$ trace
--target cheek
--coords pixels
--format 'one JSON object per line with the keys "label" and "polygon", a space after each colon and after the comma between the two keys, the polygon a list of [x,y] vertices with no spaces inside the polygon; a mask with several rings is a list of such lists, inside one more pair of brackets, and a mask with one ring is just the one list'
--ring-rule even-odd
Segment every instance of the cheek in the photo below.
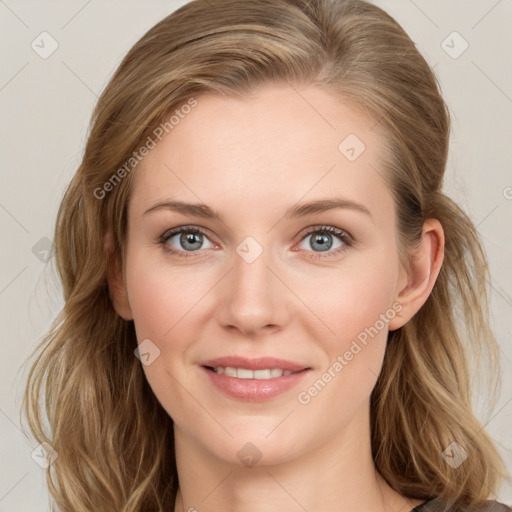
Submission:
{"label": "cheek", "polygon": [[[397,268],[392,258],[366,258],[347,266],[346,268],[328,271],[323,274],[313,273],[301,277],[298,296],[304,297],[304,301],[315,315],[323,321],[325,333],[333,339],[339,340],[340,344],[337,348],[341,348],[345,343],[376,324],[383,314],[393,314],[392,306],[395,295],[397,274],[393,269]],[[381,321],[376,326],[382,331]]]}
{"label": "cheek", "polygon": [[172,337],[173,331],[181,327],[180,323],[182,319],[191,313],[199,301],[213,284],[208,285],[209,281],[203,271],[191,272],[179,267],[160,261],[156,262],[142,253],[140,255],[134,254],[127,268],[128,291],[130,304],[133,314],[139,341],[145,338],[160,340]]}
{"label": "cheek", "polygon": [[146,338],[158,340],[164,337],[177,321],[175,318],[179,309],[179,302],[177,296],[170,291],[169,286],[149,272],[142,275],[138,278],[132,279],[130,289],[130,301],[139,342]]}
{"label": "cheek", "polygon": [[194,394],[194,382],[188,380],[186,364],[188,351],[191,341],[197,337],[196,329],[200,323],[194,316],[200,311],[200,299],[208,290],[207,282],[198,275],[194,279],[190,279],[191,275],[182,269],[154,263],[148,265],[144,260],[143,254],[136,258],[133,254],[127,269],[128,293],[134,320],[136,334],[139,345],[149,338],[150,343],[151,362],[142,366],[148,382],[159,402],[176,423],[185,423],[192,417],[198,414],[197,409],[189,394]]}
{"label": "cheek", "polygon": [[[393,269],[397,268],[392,255],[384,255],[372,257],[359,260],[348,268],[326,274],[324,279],[318,275],[302,281],[301,292],[304,301],[322,322],[315,322],[315,332],[310,334],[314,339],[321,340],[326,357],[325,362],[325,370],[330,372],[325,379],[340,402],[356,404],[370,393],[380,372],[385,352],[389,323],[397,315],[393,305],[397,274]],[[314,324],[310,321],[303,321],[303,327],[306,329]]]}
{"label": "cheek", "polygon": [[304,406],[303,413],[309,418],[313,415],[325,418],[325,414],[330,415],[325,427],[333,432],[345,425],[361,408],[366,406],[381,370],[386,348],[389,321],[394,317],[395,311],[392,307],[389,282],[382,279],[377,287],[374,281],[371,286],[363,286],[359,279],[348,280],[348,276],[343,284],[332,287],[322,300],[317,298],[312,307],[334,333],[329,333],[324,327],[320,337],[321,328],[317,329],[316,336],[321,342],[325,357],[321,370],[298,390],[297,401]]}

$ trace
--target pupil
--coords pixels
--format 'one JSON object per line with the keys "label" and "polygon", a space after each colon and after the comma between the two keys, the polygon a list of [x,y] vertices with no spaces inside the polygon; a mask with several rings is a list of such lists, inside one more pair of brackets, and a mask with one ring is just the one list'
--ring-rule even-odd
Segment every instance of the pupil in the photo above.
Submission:
{"label": "pupil", "polygon": [[330,246],[329,242],[330,236],[331,235],[323,234],[319,234],[321,235],[316,235],[315,239],[315,243],[319,244],[318,248],[322,251],[324,251],[329,250]]}
{"label": "pupil", "polygon": [[[181,240],[183,247],[187,248],[187,243],[188,244],[201,243],[200,238],[198,237],[202,236],[198,233],[189,233],[187,234],[183,234],[181,238]],[[194,250],[198,249],[198,247],[188,247],[190,249]]]}

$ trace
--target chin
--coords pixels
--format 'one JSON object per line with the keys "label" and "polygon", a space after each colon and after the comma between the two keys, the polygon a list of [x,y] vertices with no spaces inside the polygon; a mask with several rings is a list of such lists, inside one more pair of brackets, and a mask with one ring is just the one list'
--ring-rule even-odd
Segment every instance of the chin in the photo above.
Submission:
{"label": "chin", "polygon": [[[271,433],[268,438],[269,429],[256,429],[242,431],[238,434],[232,431],[233,438],[229,438],[225,436],[224,440],[216,440],[209,437],[205,440],[209,445],[210,451],[214,446],[213,455],[227,463],[252,468],[256,466],[272,466],[287,463],[296,458],[302,451],[298,445],[298,439],[293,438],[288,435],[284,436],[276,432]],[[274,426],[278,424],[277,421]]]}

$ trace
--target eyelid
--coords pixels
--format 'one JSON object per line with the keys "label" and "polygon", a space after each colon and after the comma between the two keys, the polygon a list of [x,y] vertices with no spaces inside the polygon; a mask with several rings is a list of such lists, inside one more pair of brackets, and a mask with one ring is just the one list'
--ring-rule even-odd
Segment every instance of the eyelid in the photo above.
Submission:
{"label": "eyelid", "polygon": [[182,232],[197,232],[201,234],[210,238],[210,231],[206,228],[196,225],[181,225],[169,229],[165,231],[161,236],[160,234],[159,240],[168,239]]}
{"label": "eyelid", "polygon": [[355,239],[350,233],[343,229],[330,225],[315,225],[308,228],[307,227],[305,232],[301,236],[300,241],[301,241],[311,234],[316,233],[323,233],[325,232],[336,236],[341,239],[345,239],[351,243],[355,243]]}
{"label": "eyelid", "polygon": [[302,243],[307,237],[315,233],[322,234],[326,233],[339,239],[342,244],[340,247],[323,252],[305,251],[310,254],[307,258],[318,260],[327,259],[325,260],[331,259],[342,254],[355,244],[355,240],[353,236],[345,230],[331,225],[315,225],[306,228],[306,231],[301,233],[298,243]]}
{"label": "eyelid", "polygon": [[210,239],[209,230],[200,226],[192,225],[182,225],[166,230],[163,234],[158,237],[157,243],[163,246],[164,250],[172,254],[184,257],[197,257],[193,254],[205,251],[201,249],[196,251],[186,251],[169,246],[167,242],[172,238],[184,232],[199,233],[205,237],[214,245],[219,245]]}
{"label": "eyelid", "polygon": [[[298,240],[295,245],[299,244],[309,236],[316,233],[327,233],[339,239],[343,245],[337,249],[326,251],[325,257],[322,252],[305,251],[315,256],[308,256],[309,258],[316,259],[331,258],[345,251],[350,247],[355,244],[356,241],[352,235],[345,230],[328,224],[322,225],[318,224],[310,226],[301,232],[298,236]],[[201,257],[199,256],[192,256],[196,253],[201,253],[207,249],[200,249],[196,251],[185,251],[180,249],[170,248],[167,243],[170,239],[179,234],[185,232],[199,233],[207,238],[213,245],[218,245],[215,241],[211,240],[210,231],[207,229],[197,225],[181,225],[167,230],[158,238],[158,242],[163,245],[165,250],[173,254],[183,257]],[[299,253],[299,250],[294,251]]]}

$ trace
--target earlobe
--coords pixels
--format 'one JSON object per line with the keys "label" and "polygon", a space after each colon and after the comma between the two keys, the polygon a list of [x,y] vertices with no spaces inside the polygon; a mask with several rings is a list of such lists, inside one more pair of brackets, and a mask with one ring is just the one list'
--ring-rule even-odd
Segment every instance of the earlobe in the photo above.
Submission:
{"label": "earlobe", "polygon": [[427,300],[431,293],[441,269],[444,257],[444,232],[441,223],[436,219],[427,219],[424,224],[420,246],[410,253],[410,268],[407,277],[406,285],[400,290],[395,300],[403,306],[399,313],[389,324],[390,331],[400,328],[408,322],[419,310]]}
{"label": "earlobe", "polygon": [[116,311],[123,319],[128,321],[133,319],[131,308],[129,302],[126,285],[124,281],[121,268],[115,254],[113,239],[112,235],[109,231],[105,237],[104,243],[106,252],[108,256],[107,273],[107,278],[109,290],[109,295],[111,299],[113,306]]}

